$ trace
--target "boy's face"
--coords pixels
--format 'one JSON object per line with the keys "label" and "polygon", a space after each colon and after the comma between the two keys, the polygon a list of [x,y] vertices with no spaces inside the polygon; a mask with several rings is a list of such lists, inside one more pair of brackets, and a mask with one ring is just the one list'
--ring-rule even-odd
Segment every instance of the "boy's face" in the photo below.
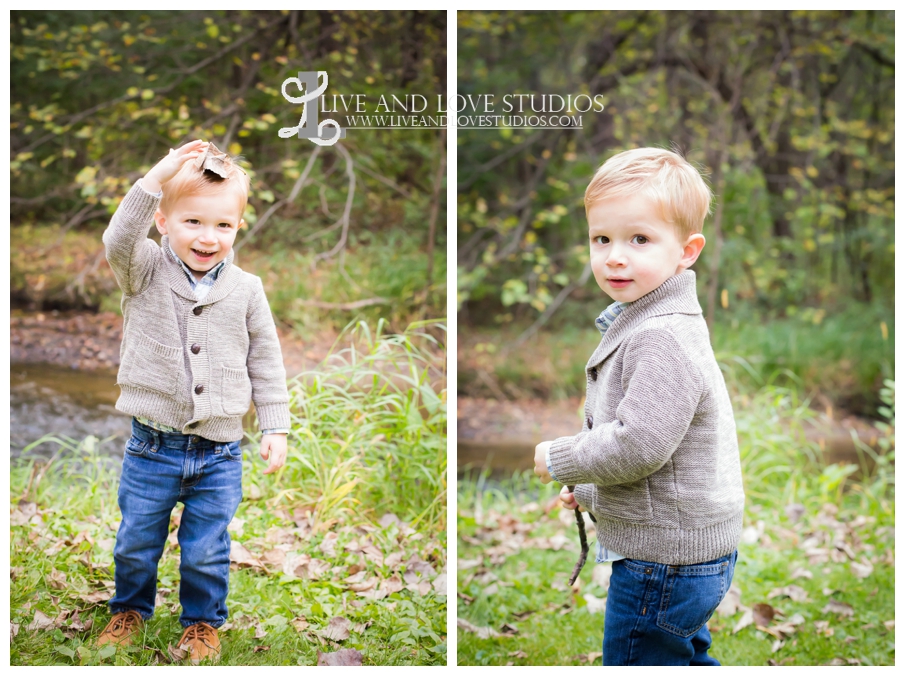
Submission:
{"label": "boy's face", "polygon": [[615,301],[632,302],[657,288],[665,281],[693,264],[705,244],[702,234],[694,234],[684,241],[680,241],[677,229],[662,218],[656,204],[646,196],[630,195],[603,200],[593,205],[588,213],[591,265],[596,280],[601,289]]}
{"label": "boy's face", "polygon": [[169,243],[175,254],[194,272],[198,280],[227,257],[233,246],[241,221],[239,196],[230,191],[220,193],[183,196],[171,206],[166,214],[158,210],[155,216],[158,232],[169,236]]}

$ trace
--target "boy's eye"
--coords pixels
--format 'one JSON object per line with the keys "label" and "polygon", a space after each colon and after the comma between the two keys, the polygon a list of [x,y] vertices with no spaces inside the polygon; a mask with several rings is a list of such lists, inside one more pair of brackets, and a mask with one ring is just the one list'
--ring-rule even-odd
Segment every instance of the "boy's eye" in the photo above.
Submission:
{"label": "boy's eye", "polygon": [[220,227],[229,228],[230,228],[233,226],[229,223],[224,223],[226,222],[218,224]]}
{"label": "boy's eye", "polygon": [[636,235],[633,239],[634,243],[642,245],[647,243],[649,241],[648,238],[642,235]]}
{"label": "boy's eye", "polygon": [[608,237],[604,236],[597,236],[592,240],[596,243],[601,244],[605,244],[609,242],[609,241]]}
{"label": "boy's eye", "polygon": [[191,224],[197,224],[200,222],[196,219],[187,219],[187,222]]}

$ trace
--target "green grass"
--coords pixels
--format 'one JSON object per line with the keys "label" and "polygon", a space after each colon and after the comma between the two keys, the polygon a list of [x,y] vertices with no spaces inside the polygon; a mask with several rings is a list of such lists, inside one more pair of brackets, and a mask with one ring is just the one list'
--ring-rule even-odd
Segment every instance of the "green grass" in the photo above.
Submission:
{"label": "green grass", "polygon": [[[882,428],[881,455],[864,445],[860,453],[871,455],[876,464],[823,465],[816,449],[803,438],[803,425],[812,414],[795,389],[767,386],[748,393],[745,403],[735,405],[747,499],[745,528],[734,579],[743,607],[765,602],[784,614],[768,627],[792,618],[802,621],[778,648],[775,637],[750,625],[733,632],[744,611],[715,615],[709,623],[715,642],[711,653],[725,665],[765,665],[769,661],[799,665],[826,664],[836,660],[867,665],[894,664],[894,629],[885,623],[894,620],[894,418],[893,383],[882,393],[889,424]],[[543,486],[528,472],[501,483],[489,483],[486,473],[461,479],[458,488],[458,592],[468,597],[458,599],[458,616],[478,627],[488,627],[504,634],[506,623],[518,629],[514,635],[486,638],[460,628],[458,635],[459,664],[518,664],[551,665],[588,663],[588,656],[599,665],[603,628],[603,612],[592,613],[585,595],[602,600],[606,595],[604,581],[593,574],[609,566],[587,563],[574,590],[566,584],[579,551],[573,518],[555,506],[558,484]],[[796,601],[770,592],[794,584],[806,591],[807,598]],[[852,607],[851,617],[824,610],[831,599]],[[874,569],[864,578],[855,577],[853,565],[869,563]],[[796,522],[785,513],[788,505],[801,505],[802,515]],[[815,549],[824,549],[825,562],[810,551]],[[559,536],[566,548],[554,550]]]}
{"label": "green grass", "polygon": [[[291,386],[293,425],[288,463],[276,476],[265,477],[255,435],[247,438],[243,482],[245,497],[231,526],[232,541],[241,543],[258,562],[237,567],[230,575],[230,628],[222,632],[222,665],[304,665],[317,663],[317,653],[352,647],[362,652],[364,664],[423,665],[445,664],[446,598],[442,581],[446,563],[446,393],[435,384],[443,370],[442,347],[426,330],[442,334],[442,325],[425,323],[399,335],[382,335],[382,324],[373,332],[361,323],[341,340],[351,346],[335,352],[319,369],[296,377]],[[178,621],[178,545],[169,542],[160,563],[158,590],[165,595],[147,626],[141,648],[96,650],[93,642],[110,617],[103,600],[89,594],[110,595],[113,578],[112,548],[120,516],[116,502],[118,462],[97,456],[94,437],[79,441],[58,437],[60,452],[49,464],[25,453],[11,468],[11,623],[19,627],[10,647],[12,665],[141,664],[168,663],[167,645],[175,645],[182,631]],[[351,637],[335,642],[318,635],[332,618],[342,616],[351,622]],[[278,559],[308,556],[324,563],[318,574],[290,566],[298,575],[285,573]],[[348,578],[357,573],[388,593],[362,595],[349,588]],[[54,628],[29,630],[38,610],[58,624]]]}

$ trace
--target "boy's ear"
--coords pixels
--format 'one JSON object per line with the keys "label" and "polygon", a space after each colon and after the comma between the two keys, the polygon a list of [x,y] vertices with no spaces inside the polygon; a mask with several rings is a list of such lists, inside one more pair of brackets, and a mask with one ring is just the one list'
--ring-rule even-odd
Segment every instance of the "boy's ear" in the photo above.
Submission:
{"label": "boy's ear", "polygon": [[704,236],[698,232],[690,236],[686,242],[683,249],[683,255],[680,261],[680,266],[683,270],[688,268],[695,263],[706,243]]}
{"label": "boy's ear", "polygon": [[238,229],[242,229],[242,228],[247,226],[247,224],[245,220],[244,219],[240,219],[237,230]]}
{"label": "boy's ear", "polygon": [[154,214],[154,218],[158,232],[162,235],[166,235],[167,233],[166,220],[165,216],[159,208]]}

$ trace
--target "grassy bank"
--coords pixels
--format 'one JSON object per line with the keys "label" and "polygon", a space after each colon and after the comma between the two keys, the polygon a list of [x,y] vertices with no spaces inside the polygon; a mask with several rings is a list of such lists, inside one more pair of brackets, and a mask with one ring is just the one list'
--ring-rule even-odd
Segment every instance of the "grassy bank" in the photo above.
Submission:
{"label": "grassy bank", "polygon": [[[293,243],[290,247],[277,241],[253,242],[238,252],[237,263],[244,269],[263,278],[272,310],[281,321],[292,326],[303,336],[313,331],[339,332],[354,316],[374,324],[381,317],[396,330],[403,330],[408,323],[430,316],[440,316],[445,313],[446,248],[437,246],[430,282],[428,286],[428,261],[423,242],[401,227],[372,231],[352,232],[343,252],[328,260],[318,260],[316,255],[327,247],[323,241]],[[58,226],[24,224],[12,229],[11,287],[13,298],[23,307],[70,309],[96,309],[119,312],[121,293],[105,260],[100,229],[70,230],[65,232]],[[365,305],[355,305],[361,301],[370,301]]]}
{"label": "grassy bank", "polygon": [[[720,319],[713,327],[712,342],[718,361],[738,371],[739,385],[751,389],[768,384],[793,386],[811,396],[820,394],[836,406],[872,418],[879,404],[878,393],[884,379],[894,378],[894,323],[891,309],[880,304],[852,305],[827,312],[806,308],[791,316],[766,320],[741,309]],[[554,319],[549,328],[532,336],[517,351],[508,349],[529,326],[523,322],[506,323],[498,327],[467,327],[460,332],[458,392],[467,396],[517,399],[530,397],[559,398],[583,396],[585,362],[600,340],[591,322],[575,324],[573,307],[559,320]]]}
{"label": "grassy bank", "polygon": [[[359,324],[348,342],[356,346],[336,353],[314,372],[302,374],[291,383],[293,427],[287,464],[276,476],[264,477],[256,436],[246,438],[243,483],[245,497],[230,528],[233,544],[228,626],[221,634],[224,646],[221,663],[232,665],[316,665],[319,654],[350,648],[361,653],[364,664],[444,664],[446,651],[446,392],[431,385],[445,369],[435,356],[443,348],[426,332],[443,333],[440,324],[426,323],[399,335],[383,335]],[[172,532],[160,564],[157,612],[146,628],[141,648],[94,650],[94,640],[110,617],[104,605],[113,592],[113,545],[120,514],[116,502],[118,462],[96,456],[94,438],[76,441],[59,438],[60,453],[48,464],[25,456],[11,468],[11,664],[167,664],[181,631],[178,621],[178,545]]]}
{"label": "grassy bank", "polygon": [[[882,394],[890,423],[881,429],[882,456],[861,445],[863,464],[823,465],[818,450],[805,440],[802,423],[813,415],[797,390],[768,385],[750,391],[736,411],[746,494],[746,518],[732,590],[709,624],[715,640],[711,653],[725,665],[894,664],[894,409],[892,388]],[[600,664],[603,616],[610,564],[587,563],[575,587],[566,584],[578,555],[578,538],[572,515],[556,507],[559,484],[541,485],[529,472],[502,483],[490,484],[483,474],[459,481],[458,546],[458,658],[460,664]]]}

